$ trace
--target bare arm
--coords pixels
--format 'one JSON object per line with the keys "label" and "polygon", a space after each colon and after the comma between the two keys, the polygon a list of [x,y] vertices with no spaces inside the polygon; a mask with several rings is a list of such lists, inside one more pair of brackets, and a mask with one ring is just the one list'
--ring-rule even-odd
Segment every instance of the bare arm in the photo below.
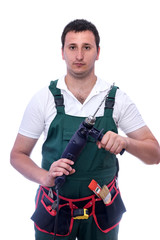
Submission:
{"label": "bare arm", "polygon": [[60,159],[53,163],[48,171],[45,170],[36,165],[32,159],[31,160],[30,155],[37,141],[37,139],[33,139],[28,137],[26,137],[18,133],[15,143],[11,152],[11,154],[10,161],[13,167],[17,170],[24,176],[30,180],[42,185],[50,187],[55,185],[54,184],[55,177],[60,176],[64,174],[66,175],[74,173],[76,171],[69,165],[73,165],[73,161],[66,159]]}
{"label": "bare arm", "polygon": [[115,133],[110,131],[105,134],[101,142],[98,142],[97,144],[99,148],[104,148],[112,153],[116,154],[120,153],[123,148],[128,152],[140,159],[147,164],[156,164],[160,163],[160,149],[159,145],[157,141],[147,126],[146,126],[128,134],[127,137],[123,137]]}
{"label": "bare arm", "polygon": [[133,155],[137,157],[143,161],[147,164],[156,164],[160,163],[160,147],[157,141],[147,126],[141,128],[140,129],[128,134],[128,138],[126,138],[127,142],[127,145],[126,150]]}

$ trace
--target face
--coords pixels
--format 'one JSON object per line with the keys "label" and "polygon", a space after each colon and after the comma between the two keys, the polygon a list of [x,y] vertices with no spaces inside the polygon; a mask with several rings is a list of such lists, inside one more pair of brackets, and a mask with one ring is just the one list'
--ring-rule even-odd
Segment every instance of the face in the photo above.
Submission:
{"label": "face", "polygon": [[92,32],[87,30],[88,31],[76,32],[69,32],[66,34],[64,47],[62,50],[62,56],[66,63],[67,67],[67,74],[77,78],[82,78],[86,77],[91,74],[94,73],[94,69],[95,61],[98,60],[100,50],[99,48],[97,52],[97,48],[94,35]]}

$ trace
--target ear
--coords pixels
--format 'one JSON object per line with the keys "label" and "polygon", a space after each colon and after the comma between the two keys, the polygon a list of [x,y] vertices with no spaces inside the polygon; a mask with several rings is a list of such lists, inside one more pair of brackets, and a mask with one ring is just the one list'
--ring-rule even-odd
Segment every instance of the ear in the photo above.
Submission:
{"label": "ear", "polygon": [[65,60],[64,55],[64,50],[65,49],[61,48],[62,59]]}
{"label": "ear", "polygon": [[100,52],[100,47],[99,47],[97,52],[97,56],[96,60],[100,59],[99,58]]}

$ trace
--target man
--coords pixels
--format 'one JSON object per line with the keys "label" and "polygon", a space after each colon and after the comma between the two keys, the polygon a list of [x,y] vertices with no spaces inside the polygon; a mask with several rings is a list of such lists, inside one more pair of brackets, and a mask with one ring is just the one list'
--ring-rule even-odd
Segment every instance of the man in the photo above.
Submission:
{"label": "man", "polygon": [[[95,75],[95,62],[99,59],[100,50],[99,43],[100,39],[96,27],[91,23],[85,20],[75,20],[67,25],[62,34],[62,56],[66,63],[67,68],[67,72],[65,77],[59,79],[58,82],[53,81],[48,88],[43,89],[33,97],[26,110],[14,145],[11,154],[11,164],[22,174],[31,181],[37,182],[41,186],[37,195],[37,209],[33,217],[35,224],[36,240],[53,239],[54,232],[57,234],[56,239],[68,239],[72,240],[77,238],[80,240],[99,239],[114,240],[118,239],[118,224],[125,209],[119,193],[119,189],[117,185],[118,167],[118,162],[116,156],[124,149],[138,158],[147,164],[158,164],[160,161],[160,150],[158,142],[144,122],[135,105],[126,94],[115,87],[112,88],[106,81],[102,80]],[[104,135],[101,141],[97,141],[97,146],[90,136],[85,147],[78,158],[75,163],[71,159],[61,158],[62,153],[70,139],[84,119],[95,112],[108,92],[109,95],[97,113],[95,127],[100,130],[103,128]],[[45,140],[42,149],[42,169],[29,157],[38,139],[42,132],[44,132]],[[88,187],[93,178],[101,187],[105,185],[109,188],[111,198],[106,204],[101,198],[96,196]],[[60,190],[60,197],[59,218],[57,227],[55,227],[56,211],[54,204],[56,199],[55,188],[55,178],[64,174],[67,176],[66,181]],[[119,136],[116,129],[119,127],[126,133],[126,137]],[[87,213],[82,216],[79,214],[75,215],[77,209],[83,210],[87,208]]]}

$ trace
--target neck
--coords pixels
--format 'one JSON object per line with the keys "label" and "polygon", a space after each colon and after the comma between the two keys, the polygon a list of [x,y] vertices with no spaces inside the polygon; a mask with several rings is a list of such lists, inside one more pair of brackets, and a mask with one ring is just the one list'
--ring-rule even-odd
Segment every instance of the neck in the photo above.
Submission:
{"label": "neck", "polygon": [[96,82],[97,78],[95,75],[86,77],[87,78],[77,78],[67,75],[66,74],[65,81],[67,86],[69,90],[78,100],[79,101],[83,104],[86,99],[90,93]]}

